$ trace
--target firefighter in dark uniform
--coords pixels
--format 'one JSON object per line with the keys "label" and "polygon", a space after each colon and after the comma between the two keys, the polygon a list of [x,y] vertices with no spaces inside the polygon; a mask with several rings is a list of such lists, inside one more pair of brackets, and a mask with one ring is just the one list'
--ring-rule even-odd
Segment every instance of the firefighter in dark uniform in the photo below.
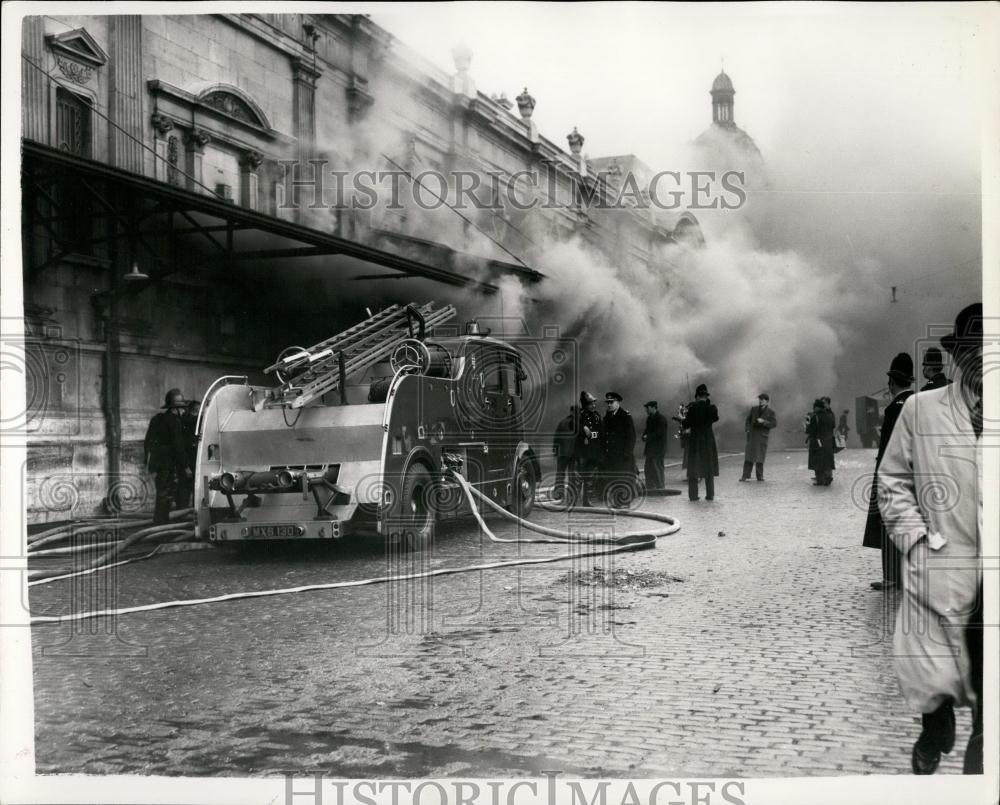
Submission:
{"label": "firefighter in dark uniform", "polygon": [[[187,454],[187,465],[193,473],[196,465],[198,439],[196,433],[201,403],[197,400],[189,400],[187,404],[185,413],[182,419],[185,433]],[[193,503],[194,480],[193,476],[180,483],[181,492],[178,505],[183,508],[190,507]]]}
{"label": "firefighter in dark uniform", "polygon": [[607,411],[603,423],[603,493],[608,500],[609,505],[628,505],[635,496],[636,488],[637,470],[634,457],[634,450],[637,438],[634,422],[629,412],[621,406],[622,396],[616,392],[606,392]]}
{"label": "firefighter in dark uniform", "polygon": [[580,407],[573,455],[576,470],[575,479],[578,491],[576,497],[581,506],[591,506],[590,497],[595,491],[595,486],[603,455],[603,447],[601,437],[603,426],[601,415],[597,412],[597,397],[583,390],[580,395]]}
{"label": "firefighter in dark uniform", "polygon": [[184,417],[187,404],[180,389],[171,389],[165,396],[164,410],[154,416],[150,422],[144,442],[146,464],[148,471],[155,475],[156,497],[154,513],[154,525],[169,523],[169,514],[173,505],[180,505],[183,484],[193,477],[193,471],[189,464],[189,441],[184,423]]}

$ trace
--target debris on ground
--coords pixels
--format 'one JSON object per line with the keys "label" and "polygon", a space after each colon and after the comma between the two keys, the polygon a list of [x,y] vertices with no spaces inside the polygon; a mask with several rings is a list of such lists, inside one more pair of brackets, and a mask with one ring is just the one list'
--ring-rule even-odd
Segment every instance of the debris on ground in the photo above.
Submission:
{"label": "debris on ground", "polygon": [[617,589],[634,590],[662,586],[666,584],[686,581],[685,578],[664,572],[645,570],[635,570],[618,568],[610,572],[606,571],[603,567],[595,565],[592,570],[565,574],[557,580],[560,584],[573,582],[581,586],[598,586],[611,587]]}

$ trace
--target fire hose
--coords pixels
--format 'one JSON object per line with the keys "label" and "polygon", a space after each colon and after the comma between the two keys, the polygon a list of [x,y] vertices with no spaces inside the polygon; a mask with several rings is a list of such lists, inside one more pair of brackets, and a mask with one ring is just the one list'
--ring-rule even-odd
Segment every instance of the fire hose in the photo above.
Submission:
{"label": "fire hose", "polygon": [[[594,551],[577,551],[552,557],[529,558],[431,570],[411,574],[389,575],[358,580],[306,585],[288,588],[240,592],[196,599],[175,600],[115,609],[90,611],[51,616],[31,616],[31,625],[68,623],[97,618],[230,601],[316,591],[365,586],[510,567],[547,563],[634,551],[655,547],[656,538],[677,532],[681,526],[675,518],[651,512],[631,511],[597,507],[581,507],[579,511],[602,514],[621,515],[664,522],[667,527],[613,537],[592,538],[577,531],[562,531],[530,522],[504,509],[473,488],[461,474],[452,469],[451,474],[460,485],[482,530],[491,541],[501,543],[527,543],[600,544],[610,546]],[[475,503],[476,496],[498,513],[528,530],[549,535],[552,539],[499,538],[489,529]],[[61,578],[93,572],[101,567],[93,567]],[[544,506],[547,510],[567,511]]]}
{"label": "fire hose", "polygon": [[[74,532],[74,526],[65,526],[45,532],[28,545],[28,556],[39,556],[48,555],[57,550],[61,553],[85,548],[92,549],[107,547],[106,551],[97,556],[82,569],[71,574],[57,574],[57,572],[43,572],[29,577],[29,585],[85,574],[134,561],[135,559],[111,565],[112,560],[120,554],[122,550],[140,541],[152,538],[162,539],[193,536],[193,521],[179,522],[160,525],[143,527],[123,538],[112,542],[99,545],[79,546],[70,549],[64,548],[45,551],[39,550],[40,546],[75,536],[81,536],[104,530],[113,525],[119,525],[117,521],[96,526],[90,524],[80,531]],[[172,512],[173,519],[191,515],[191,509]],[[143,526],[151,521],[146,519],[130,523],[130,527]],[[144,558],[149,558],[158,551],[158,548]]]}

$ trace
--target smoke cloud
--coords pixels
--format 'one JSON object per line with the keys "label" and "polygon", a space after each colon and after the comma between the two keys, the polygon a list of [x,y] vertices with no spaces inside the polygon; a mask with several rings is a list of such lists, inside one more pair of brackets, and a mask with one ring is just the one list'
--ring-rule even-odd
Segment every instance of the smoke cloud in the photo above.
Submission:
{"label": "smoke cloud", "polygon": [[[801,417],[815,397],[830,395],[837,410],[852,408],[855,396],[882,393],[888,364],[898,351],[915,352],[933,329],[949,326],[959,308],[978,297],[981,277],[978,136],[980,122],[968,83],[972,61],[962,46],[969,29],[964,20],[915,19],[898,42],[883,29],[899,25],[895,19],[874,19],[866,27],[825,20],[822,26],[792,25],[763,61],[757,57],[774,21],[748,16],[721,33],[737,94],[736,121],[754,137],[763,155],[765,175],[750,177],[748,204],[735,215],[695,211],[707,238],[704,247],[661,247],[647,266],[596,251],[580,238],[555,242],[537,212],[513,220],[521,234],[485,215],[468,215],[547,279],[529,287],[508,278],[500,282],[502,293],[493,297],[416,279],[343,282],[310,298],[332,297],[352,311],[402,301],[452,302],[460,317],[524,318],[535,333],[552,324],[581,344],[580,384],[597,393],[616,388],[635,414],[646,399],[655,398],[668,413],[699,383],[707,383],[723,418],[721,437],[736,448],[742,441],[742,418],[760,390],[769,392],[780,419],[775,444],[801,445]],[[586,103],[573,94],[574,82],[546,86],[531,60],[538,49],[514,36],[525,52],[505,54],[496,67],[490,63],[496,39],[485,34],[473,67],[483,91],[500,90],[513,62],[518,65],[517,87],[505,87],[510,98],[527,82],[540,100],[536,119],[546,136],[578,124],[592,153],[638,153],[656,170],[716,169],[688,146],[709,125],[708,85],[718,69],[717,56],[700,53],[701,21],[683,16],[672,27],[642,26],[627,36],[643,42],[643,30],[678,30],[676,47],[632,48],[629,93],[617,92],[613,116],[596,83],[586,82]],[[438,130],[432,109],[374,68],[370,88],[376,102],[364,122],[345,127],[319,147],[341,171],[393,169],[386,156],[411,170],[444,169],[433,153],[408,135],[421,126]],[[404,211],[373,210],[365,222],[448,245],[459,252],[516,262],[489,238],[448,209],[425,210],[408,203]],[[450,59],[440,37],[420,32],[438,25],[423,12],[406,21],[407,43],[439,48],[447,72]],[[316,226],[330,227],[342,213],[316,211]],[[628,144],[613,142],[630,119],[647,120],[643,127],[627,128]],[[605,31],[596,20],[582,21],[578,33]],[[641,59],[669,57],[677,61],[654,69]],[[850,45],[849,61],[828,50],[834,40],[838,49]],[[421,251],[395,243],[394,251],[417,258]],[[663,95],[656,75],[670,78],[671,92]],[[650,97],[664,98],[658,109],[649,109]],[[469,27],[473,40],[483,24]]]}
{"label": "smoke cloud", "polygon": [[[852,408],[855,396],[883,393],[889,362],[898,351],[911,352],[919,369],[920,352],[951,324],[957,311],[981,295],[981,188],[979,156],[985,81],[997,82],[984,73],[980,13],[973,7],[839,8],[834,12],[817,7],[735,7],[723,18],[707,7],[639,6],[623,17],[600,3],[557,12],[539,7],[445,8],[436,14],[394,9],[379,19],[444,71],[452,71],[449,46],[463,39],[474,51],[472,73],[482,91],[516,95],[525,84],[539,101],[534,116],[541,132],[557,142],[576,125],[587,138],[584,149],[594,155],[634,153],[656,170],[706,169],[685,147],[710,124],[709,88],[722,56],[736,89],[735,121],[754,138],[764,157],[766,182],[753,187],[741,220],[696,212],[708,238],[704,250],[666,249],[645,273],[591,252],[580,240],[560,245],[540,239],[531,262],[550,277],[542,285],[504,295],[507,314],[520,302],[526,318],[578,335],[585,348],[584,382],[598,392],[617,385],[635,410],[649,396],[678,402],[686,397],[686,381],[707,383],[736,434],[751,396],[766,388],[779,414],[779,432],[800,426],[800,414],[816,396],[830,395],[837,409]],[[595,75],[592,53],[615,52],[614,70]],[[551,33],[555,28],[572,44],[553,59]],[[800,445],[799,432],[787,431],[786,441]]]}

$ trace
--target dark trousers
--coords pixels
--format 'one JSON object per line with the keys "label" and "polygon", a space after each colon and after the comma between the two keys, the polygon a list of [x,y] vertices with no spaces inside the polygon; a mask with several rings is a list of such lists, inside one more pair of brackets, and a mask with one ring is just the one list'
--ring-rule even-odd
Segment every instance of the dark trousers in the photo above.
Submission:
{"label": "dark trousers", "polygon": [[955,721],[953,701],[948,699],[935,710],[930,713],[921,713],[922,731],[917,742],[925,752],[935,751],[948,753],[952,750],[955,733]]}
{"label": "dark trousers", "polygon": [[983,600],[982,582],[980,584],[977,595],[976,605],[966,629],[966,641],[970,665],[970,672],[972,684],[977,700],[971,734],[964,757],[963,774],[982,774],[984,770],[983,756]]}
{"label": "dark trousers", "polygon": [[180,491],[180,480],[177,471],[173,469],[162,469],[156,473],[155,478],[156,495],[153,522],[155,526],[169,523],[169,514],[173,506],[177,504]]}
{"label": "dark trousers", "polygon": [[647,489],[663,489],[665,485],[664,462],[664,458],[663,454],[655,454],[645,456],[645,480]]}
{"label": "dark trousers", "polygon": [[751,468],[755,468],[757,481],[763,481],[763,462],[756,462],[744,461],[742,476],[745,480],[750,478]]}
{"label": "dark trousers", "polygon": [[589,505],[590,497],[598,492],[595,488],[597,481],[597,474],[599,466],[595,460],[586,457],[577,459],[575,463],[575,481],[574,486],[577,491],[576,500],[576,505]]}
{"label": "dark trousers", "polygon": [[900,571],[901,563],[901,554],[893,542],[883,528],[881,555],[883,581],[890,581],[900,585],[901,581],[901,575]]}
{"label": "dark trousers", "polygon": [[[690,500],[697,500],[699,489],[697,476],[688,474],[688,491]],[[705,497],[710,500],[714,498],[714,477],[710,474],[705,477]]]}
{"label": "dark trousers", "polygon": [[621,458],[606,458],[600,472],[598,485],[601,498],[606,506],[615,507],[627,507],[634,499],[638,493],[637,484],[638,480],[636,464],[633,458],[630,456]]}
{"label": "dark trousers", "polygon": [[554,496],[560,497],[564,496],[567,488],[572,485],[573,465],[573,461],[572,457],[559,455],[557,456],[555,481],[553,491]]}

